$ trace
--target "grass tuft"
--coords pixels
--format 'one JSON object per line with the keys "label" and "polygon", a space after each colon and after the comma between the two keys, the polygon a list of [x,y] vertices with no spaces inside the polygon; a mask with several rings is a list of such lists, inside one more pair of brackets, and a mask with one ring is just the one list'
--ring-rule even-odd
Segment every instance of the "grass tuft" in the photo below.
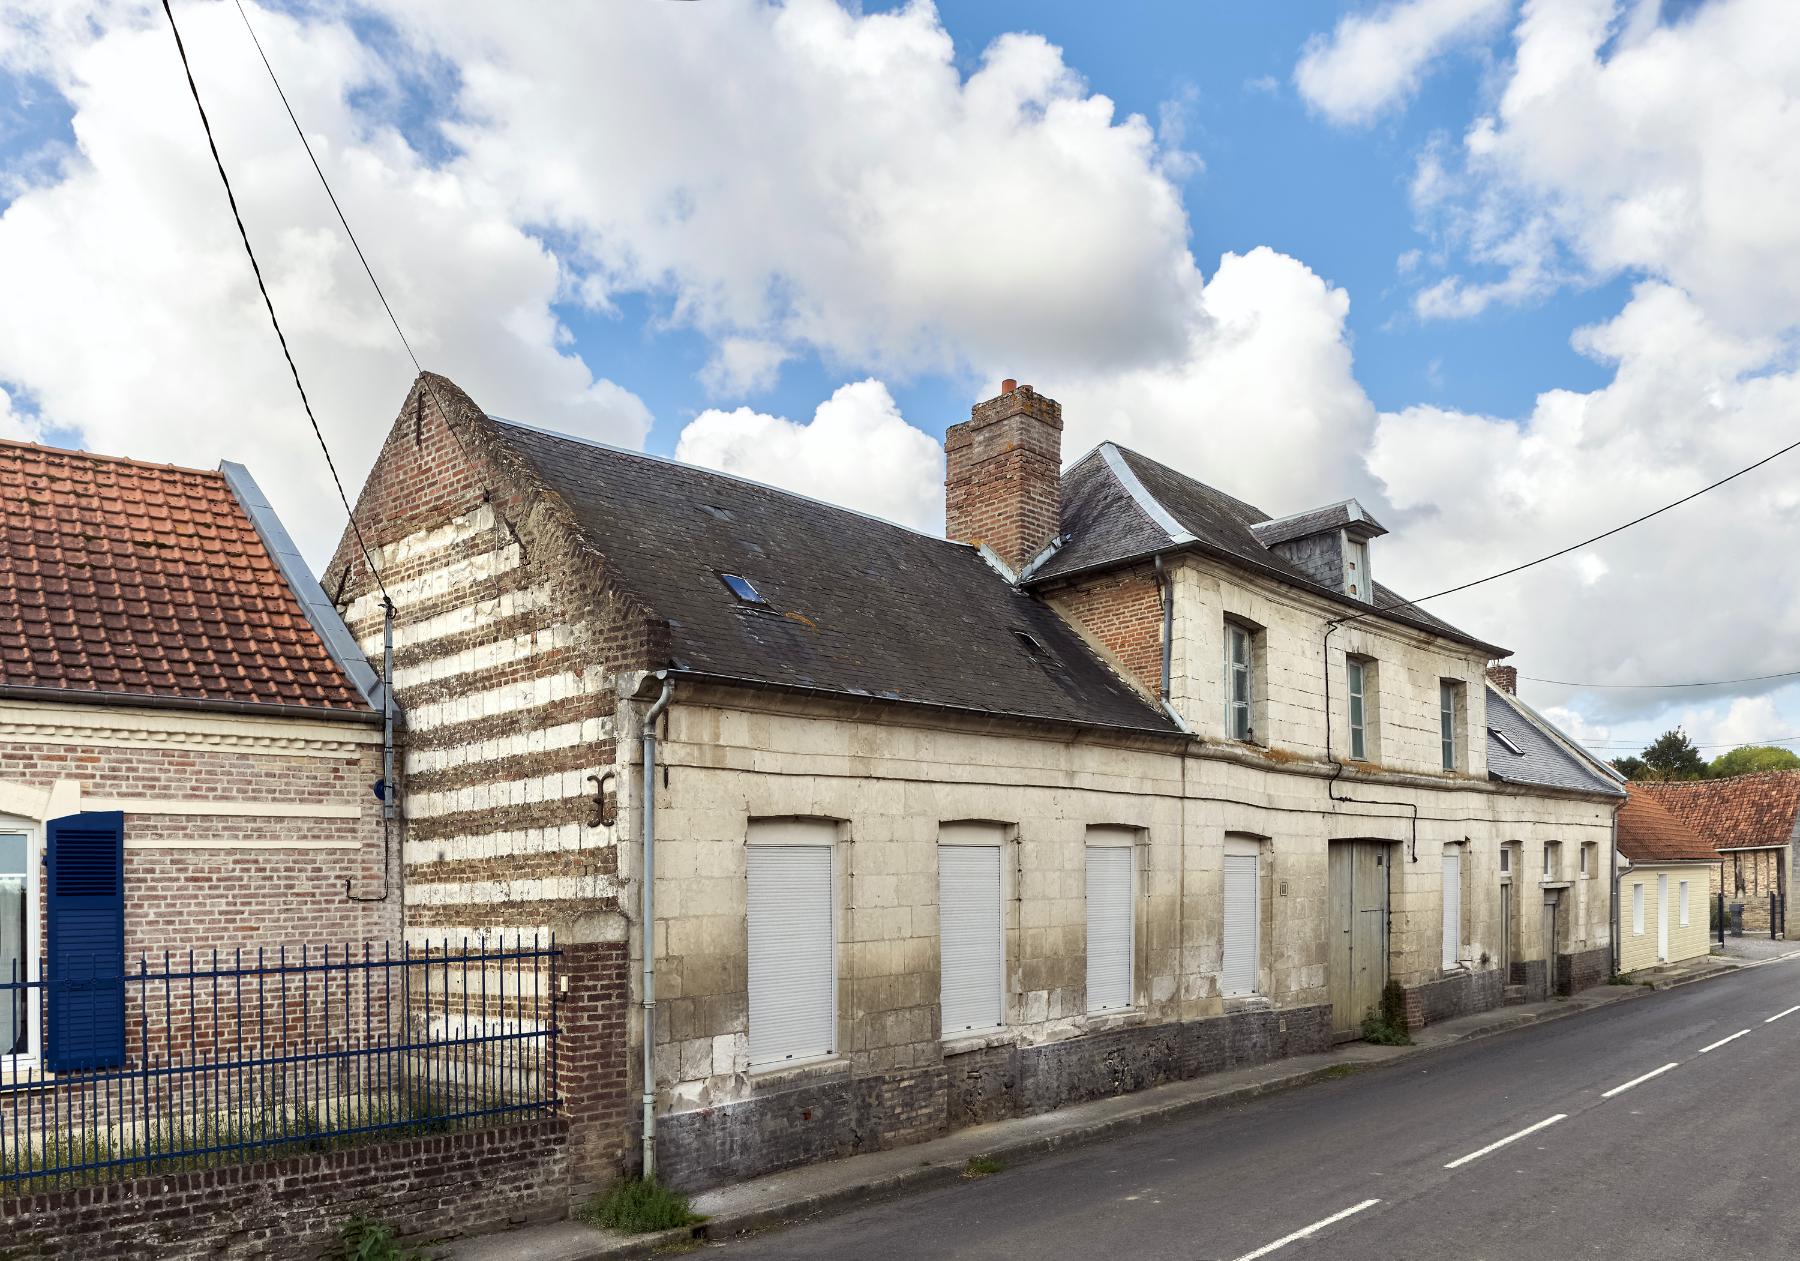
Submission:
{"label": "grass tuft", "polygon": [[393,1228],[357,1213],[340,1230],[342,1261],[419,1261],[421,1254],[398,1243]]}
{"label": "grass tuft", "polygon": [[1001,1161],[990,1155],[983,1154],[971,1157],[966,1163],[962,1176],[971,1179],[983,1178],[1001,1172],[1004,1167]]}
{"label": "grass tuft", "polygon": [[653,1232],[698,1224],[706,1219],[693,1211],[688,1197],[654,1180],[632,1179],[616,1183],[605,1192],[594,1197],[578,1214],[579,1219],[592,1224],[629,1233]]}

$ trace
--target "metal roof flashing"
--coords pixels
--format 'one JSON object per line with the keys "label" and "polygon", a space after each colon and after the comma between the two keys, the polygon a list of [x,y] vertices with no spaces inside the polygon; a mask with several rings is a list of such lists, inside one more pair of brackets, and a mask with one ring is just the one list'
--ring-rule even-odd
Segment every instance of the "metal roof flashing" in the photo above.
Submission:
{"label": "metal roof flashing", "polygon": [[374,711],[382,709],[382,683],[334,605],[329,601],[274,509],[244,464],[223,460],[218,467],[235,499],[244,510],[321,640],[367,703]]}

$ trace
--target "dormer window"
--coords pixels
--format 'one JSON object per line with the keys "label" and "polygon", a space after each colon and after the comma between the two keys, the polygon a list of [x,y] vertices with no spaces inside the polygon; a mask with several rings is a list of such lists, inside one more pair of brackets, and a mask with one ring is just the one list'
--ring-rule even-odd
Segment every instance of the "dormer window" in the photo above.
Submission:
{"label": "dormer window", "polygon": [[1364,602],[1373,602],[1373,585],[1370,577],[1368,541],[1351,537],[1346,539],[1344,572],[1345,580],[1345,593]]}

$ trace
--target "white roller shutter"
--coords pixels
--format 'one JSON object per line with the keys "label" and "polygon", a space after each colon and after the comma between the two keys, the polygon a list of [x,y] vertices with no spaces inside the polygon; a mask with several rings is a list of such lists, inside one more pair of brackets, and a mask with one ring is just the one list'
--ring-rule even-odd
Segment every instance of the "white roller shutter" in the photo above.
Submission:
{"label": "white roller shutter", "polygon": [[1443,929],[1442,966],[1446,969],[1455,968],[1458,964],[1461,948],[1462,904],[1462,852],[1456,848],[1446,848],[1443,855]]}
{"label": "white roller shutter", "polygon": [[996,1028],[1003,1022],[1002,996],[1001,849],[997,846],[945,845],[939,846],[940,992],[942,1035],[948,1037],[970,1031]]}
{"label": "white roller shutter", "polygon": [[1223,993],[1227,996],[1249,995],[1255,993],[1258,964],[1258,925],[1259,921],[1258,860],[1256,854],[1227,854],[1224,859],[1224,902]]}
{"label": "white roller shutter", "polygon": [[1132,1005],[1133,881],[1133,849],[1128,846],[1091,846],[1086,851],[1087,958],[1087,1011],[1096,1012],[1122,1009]]}
{"label": "white roller shutter", "polygon": [[747,847],[748,897],[748,966],[750,1059],[753,1065],[826,1056],[835,1050],[835,983],[833,917],[832,848],[827,845],[752,845]]}

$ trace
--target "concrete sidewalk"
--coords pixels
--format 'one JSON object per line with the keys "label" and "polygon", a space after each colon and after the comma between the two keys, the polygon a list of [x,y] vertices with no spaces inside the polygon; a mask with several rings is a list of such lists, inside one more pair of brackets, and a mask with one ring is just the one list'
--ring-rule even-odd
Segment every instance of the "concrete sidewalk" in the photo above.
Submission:
{"label": "concrete sidewalk", "polygon": [[[576,1222],[561,1222],[457,1240],[431,1250],[446,1261],[593,1261],[649,1257],[663,1249],[695,1239],[719,1240],[875,1199],[952,1182],[963,1177],[970,1159],[982,1155],[1012,1166],[1064,1148],[1109,1138],[1140,1126],[1240,1103],[1269,1093],[1336,1078],[1445,1047],[1644,996],[1650,985],[1599,986],[1576,996],[1501,1008],[1437,1024],[1420,1031],[1411,1047],[1384,1047],[1354,1041],[1322,1054],[1297,1057],[1082,1104],[1052,1112],[966,1128],[927,1142],[788,1170],[704,1193],[693,1204],[708,1220],[702,1226],[629,1237]],[[1742,962],[1716,959],[1692,961],[1697,966],[1654,979],[1654,988],[1666,988],[1738,970]]]}

